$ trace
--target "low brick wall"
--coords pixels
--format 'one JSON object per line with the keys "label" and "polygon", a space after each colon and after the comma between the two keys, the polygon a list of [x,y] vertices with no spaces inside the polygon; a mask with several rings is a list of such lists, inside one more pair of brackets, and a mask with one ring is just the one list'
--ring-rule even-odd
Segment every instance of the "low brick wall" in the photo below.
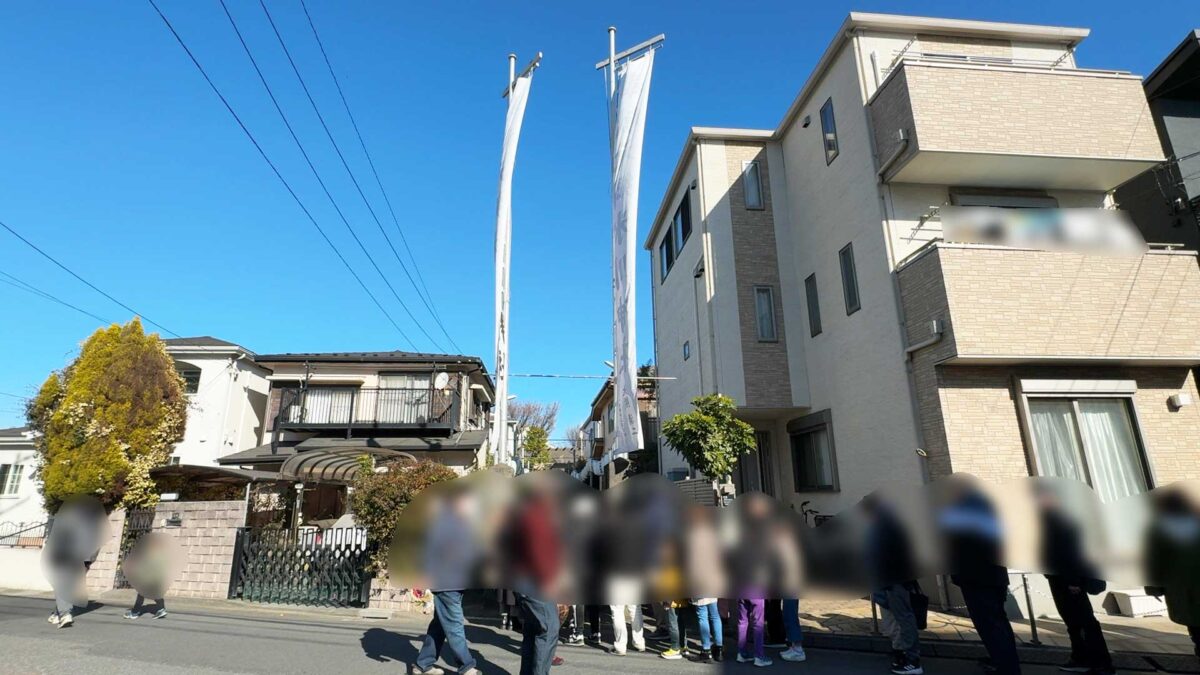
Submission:
{"label": "low brick wall", "polygon": [[373,579],[371,585],[370,596],[368,607],[375,609],[383,609],[398,612],[432,614],[432,597],[427,590],[420,597],[416,597],[411,589],[395,589],[387,587],[385,579]]}
{"label": "low brick wall", "polygon": [[[168,591],[170,596],[205,598],[226,598],[232,569],[237,529],[245,525],[246,505],[242,500],[205,502],[168,502],[157,505],[153,530],[173,536],[182,548],[186,561],[183,569]],[[180,515],[181,525],[171,526],[165,523],[175,512]]]}
{"label": "low brick wall", "polygon": [[122,509],[117,509],[110,514],[108,520],[109,533],[89,571],[86,577],[86,589],[90,598],[109,591],[114,588],[120,545],[124,529],[126,511]]}

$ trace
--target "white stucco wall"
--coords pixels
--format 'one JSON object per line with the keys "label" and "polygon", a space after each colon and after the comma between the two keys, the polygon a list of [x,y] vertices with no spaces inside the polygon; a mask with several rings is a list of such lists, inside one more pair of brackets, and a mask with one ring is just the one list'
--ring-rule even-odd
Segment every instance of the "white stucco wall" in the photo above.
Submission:
{"label": "white stucco wall", "polygon": [[26,437],[21,439],[11,438],[0,439],[0,464],[19,465],[21,476],[16,495],[0,495],[0,523],[27,524],[31,525],[45,521],[47,517],[42,507],[42,500],[39,490],[39,483],[34,479],[37,457],[36,452],[30,439]]}
{"label": "white stucco wall", "polygon": [[182,464],[201,465],[216,465],[219,457],[259,446],[269,386],[267,371],[245,359],[240,359],[232,353],[180,353],[170,350],[180,369],[198,368],[201,372],[197,393],[188,394],[187,423],[184,437],[172,453]]}

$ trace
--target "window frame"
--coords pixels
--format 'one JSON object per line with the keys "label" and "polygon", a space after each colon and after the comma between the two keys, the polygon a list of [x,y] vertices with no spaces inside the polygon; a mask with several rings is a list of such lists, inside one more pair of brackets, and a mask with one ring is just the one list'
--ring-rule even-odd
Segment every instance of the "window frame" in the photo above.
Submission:
{"label": "window frame", "polygon": [[[755,331],[758,342],[767,343],[775,343],[779,342],[778,320],[775,305],[775,299],[774,286],[761,284],[753,286]],[[771,336],[764,336],[762,332],[762,326],[760,314],[759,297],[765,291],[769,301],[769,305]]]}
{"label": "window frame", "polygon": [[[188,368],[176,367],[176,371],[184,381],[183,393],[186,395],[194,395],[199,393],[202,375],[202,369],[188,364]],[[190,373],[195,373],[194,382],[194,388],[191,388],[191,383],[193,380],[188,377]]]}
{"label": "window frame", "polygon": [[819,300],[819,291],[817,286],[816,275],[813,273],[804,279],[807,315],[810,329],[810,337],[814,338],[823,332]]}
{"label": "window frame", "polygon": [[[833,422],[830,408],[791,420],[787,424],[787,431],[789,438],[789,447],[792,465],[793,487],[796,494],[812,492],[840,492],[840,484]],[[824,430],[827,440],[830,468],[830,485],[821,487],[805,486],[800,485],[800,466],[797,443],[803,435],[817,432]]]}
{"label": "window frame", "polygon": [[4,497],[13,498],[19,495],[20,487],[24,465],[19,463],[11,463],[7,464],[0,464],[0,468],[6,469],[0,475],[0,497]]}
{"label": "window frame", "polygon": [[1136,446],[1147,492],[1155,489],[1158,484],[1156,474],[1145,439],[1144,426],[1141,421],[1135,399],[1137,381],[1127,380],[1046,380],[1018,379],[1016,383],[1019,395],[1019,418],[1020,430],[1025,442],[1027,469],[1032,477],[1045,476],[1032,424],[1031,400],[1053,399],[1070,401],[1072,405],[1072,416],[1081,453],[1082,471],[1088,486],[1094,488],[1092,484],[1092,470],[1086,455],[1086,444],[1079,429],[1080,412],[1078,401],[1082,399],[1119,399],[1123,401]]}
{"label": "window frame", "polygon": [[685,361],[689,360],[691,355],[690,340],[685,340],[682,347],[683,360]]}
{"label": "window frame", "polygon": [[[819,113],[821,125],[821,137],[822,147],[826,160],[826,166],[830,165],[837,157],[840,153],[840,145],[836,125],[836,117],[832,100],[830,96],[822,106]],[[831,139],[833,146],[832,155],[828,144]],[[830,131],[832,131],[832,136],[830,139]],[[828,110],[828,120],[826,115]]]}
{"label": "window frame", "polygon": [[[852,241],[839,250],[838,254],[846,313],[848,317],[861,309],[861,295],[857,277],[856,263],[852,246]],[[847,282],[847,261],[849,265],[849,286]],[[853,303],[851,299],[851,285],[853,289]]]}
{"label": "window frame", "polygon": [[777,493],[774,460],[774,452],[773,435],[770,430],[755,429],[756,451],[761,491],[768,496],[775,497]]}
{"label": "window frame", "polygon": [[[748,210],[765,210],[766,203],[763,185],[761,167],[758,160],[748,160],[743,162],[742,170],[743,196],[743,206]],[[755,189],[758,199],[756,205],[751,205],[748,195],[750,194],[748,187],[750,183],[749,178],[751,170],[753,172]]]}
{"label": "window frame", "polygon": [[672,218],[671,225],[672,237],[674,241],[674,254],[677,259],[693,230],[690,203],[690,190],[686,190]]}
{"label": "window frame", "polygon": [[673,227],[666,233],[659,245],[660,283],[666,279],[675,262],[674,240]]}

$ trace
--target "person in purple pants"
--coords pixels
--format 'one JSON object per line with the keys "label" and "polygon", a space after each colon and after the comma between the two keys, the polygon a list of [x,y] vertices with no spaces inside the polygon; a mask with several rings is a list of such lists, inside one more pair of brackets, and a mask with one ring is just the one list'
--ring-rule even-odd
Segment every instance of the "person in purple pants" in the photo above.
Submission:
{"label": "person in purple pants", "polygon": [[[738,600],[737,644],[738,650],[737,661],[743,663],[752,661],[756,667],[764,667],[772,665],[773,661],[766,658],[764,645],[765,619],[765,600],[761,598],[745,599]],[[753,640],[753,654],[747,648],[748,638]],[[748,637],[748,631],[753,633]]]}

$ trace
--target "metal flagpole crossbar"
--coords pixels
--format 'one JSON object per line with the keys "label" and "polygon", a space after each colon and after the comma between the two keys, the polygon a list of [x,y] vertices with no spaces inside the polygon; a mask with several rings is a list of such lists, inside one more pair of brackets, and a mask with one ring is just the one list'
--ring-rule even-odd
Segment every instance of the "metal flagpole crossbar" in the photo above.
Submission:
{"label": "metal flagpole crossbar", "polygon": [[508,447],[508,352],[512,215],[511,202],[511,186],[519,138],[533,73],[541,63],[542,53],[538,52],[534,59],[517,75],[516,70],[516,54],[508,54],[508,84],[501,96],[507,100],[507,106],[498,191],[495,249],[495,407],[492,430],[489,441],[496,462],[509,464],[515,469]]}
{"label": "metal flagpole crossbar", "polygon": [[640,417],[637,398],[636,328],[635,315],[637,209],[643,138],[655,50],[666,40],[662,34],[619,53],[616,49],[616,28],[608,27],[608,58],[598,63],[596,68],[605,70],[611,156],[613,343],[613,434],[602,459],[589,461],[577,477],[583,479],[589,474],[599,474],[613,458],[626,456],[641,448]]}

